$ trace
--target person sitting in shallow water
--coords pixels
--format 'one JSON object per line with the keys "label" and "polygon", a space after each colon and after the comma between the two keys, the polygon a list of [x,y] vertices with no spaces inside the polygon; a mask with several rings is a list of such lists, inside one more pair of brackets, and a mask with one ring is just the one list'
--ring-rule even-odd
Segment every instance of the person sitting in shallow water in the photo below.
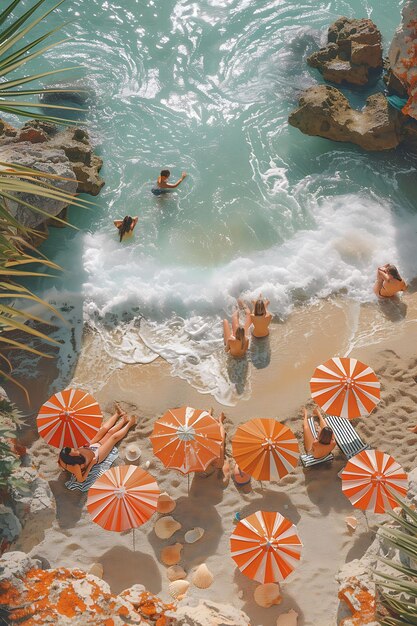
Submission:
{"label": "person sitting in shallow water", "polygon": [[136,225],[138,221],[138,217],[132,217],[127,215],[121,220],[114,220],[114,224],[119,231],[120,242],[125,237],[131,236]]}
{"label": "person sitting in shallow water", "polygon": [[[246,306],[245,309],[246,317],[244,326],[241,326],[239,322],[239,308],[232,314],[232,326],[230,327],[228,320],[224,319],[223,324],[224,338],[225,350],[231,354],[234,358],[240,358],[245,355],[249,346],[249,339],[246,335],[251,324],[251,316],[250,311]],[[238,301],[239,306],[243,306],[240,300]]]}
{"label": "person sitting in shallow water", "polygon": [[407,285],[400,275],[397,269],[394,265],[388,263],[377,269],[377,275],[374,287],[374,291],[376,295],[383,298],[387,298],[395,296],[398,292],[407,290]]}
{"label": "person sitting in shallow water", "polygon": [[180,179],[175,183],[167,183],[170,176],[170,170],[162,170],[157,180],[157,186],[151,190],[154,195],[160,195],[171,192],[170,190],[177,188],[185,178],[187,176],[186,172],[182,172]]}
{"label": "person sitting in shallow water", "polygon": [[265,337],[269,335],[269,327],[272,317],[271,313],[267,309],[269,304],[269,300],[263,298],[261,293],[256,301],[252,301],[253,307],[253,312],[251,315],[251,321],[253,325],[252,334],[253,336],[258,338]]}
{"label": "person sitting in shallow water", "polygon": [[129,417],[116,405],[116,411],[113,416],[106,421],[89,444],[76,449],[68,447],[63,448],[59,455],[58,464],[61,468],[66,470],[75,475],[78,482],[84,482],[90,471],[97,463],[101,463],[109,454],[117,442],[124,438],[128,431],[136,422],[136,416]]}
{"label": "person sitting in shallow water", "polygon": [[305,406],[303,409],[303,424],[304,446],[307,454],[312,454],[317,459],[327,456],[334,448],[336,444],[332,429],[326,424],[322,415],[318,408],[314,408],[314,414],[318,417],[320,428],[317,439],[313,435],[308,423],[308,415]]}

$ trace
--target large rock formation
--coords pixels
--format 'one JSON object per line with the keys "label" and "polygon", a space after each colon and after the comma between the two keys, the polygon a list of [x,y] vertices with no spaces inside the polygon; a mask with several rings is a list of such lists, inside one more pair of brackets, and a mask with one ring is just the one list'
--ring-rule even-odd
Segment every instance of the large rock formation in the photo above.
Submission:
{"label": "large rock formation", "polygon": [[370,77],[370,73],[374,73],[382,68],[382,56],[381,35],[375,24],[370,19],[350,19],[346,17],[342,17],[329,27],[328,34],[328,45],[308,57],[307,61],[310,66],[318,69],[326,80],[337,84],[344,83],[355,85],[366,85]]}
{"label": "large rock formation", "polygon": [[[102,165],[102,159],[95,155],[87,133],[84,129],[71,127],[59,132],[57,127],[53,124],[34,120],[26,123],[21,129],[16,129],[0,120],[0,162],[13,163],[67,179],[54,181],[54,185],[69,194],[82,193],[97,195],[104,184],[104,180],[98,175]],[[25,193],[16,194],[17,201],[7,200],[9,210],[24,226],[41,231],[47,232],[48,217],[65,217],[65,210],[69,203]],[[19,200],[36,206],[47,215],[37,212],[22,204]],[[51,224],[59,225],[55,219]]]}
{"label": "large rock formation", "polygon": [[408,0],[404,6],[402,13],[403,19],[402,24],[397,30],[390,47],[388,56],[390,68],[400,85],[393,84],[393,89],[401,93],[401,86],[403,86],[408,96],[408,101],[402,111],[417,120],[417,0]]}
{"label": "large rock formation", "polygon": [[358,145],[367,150],[385,150],[397,147],[401,140],[401,114],[389,106],[384,94],[375,94],[367,99],[366,107],[361,111],[353,110],[348,101],[342,93],[336,88],[324,85],[317,85],[305,91],[299,101],[299,108],[292,112],[289,118],[289,123],[308,135],[319,136],[337,141],[350,142]]}
{"label": "large rock formation", "polygon": [[46,625],[63,626],[124,626],[131,624],[161,626],[249,626],[249,618],[241,610],[209,601],[201,601],[197,604],[189,604],[185,601],[179,604],[166,604],[148,592],[140,585],[135,585],[117,595],[112,594],[108,584],[96,576],[76,569],[43,569],[40,559],[33,559],[21,552],[9,552],[0,557],[0,622],[2,617],[10,624],[18,623],[24,626]]}

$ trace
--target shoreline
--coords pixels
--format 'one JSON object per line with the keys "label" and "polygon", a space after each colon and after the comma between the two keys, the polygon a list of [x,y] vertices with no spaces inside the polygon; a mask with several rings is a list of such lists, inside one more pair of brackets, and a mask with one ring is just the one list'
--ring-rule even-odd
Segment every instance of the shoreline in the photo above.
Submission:
{"label": "shoreline", "polygon": [[[154,421],[168,408],[186,404],[199,408],[213,408],[216,414],[223,410],[226,415],[227,450],[230,456],[230,440],[238,424],[252,417],[274,417],[286,423],[296,434],[302,450],[300,407],[305,403],[311,407],[308,381],[315,366],[333,355],[347,352],[372,366],[382,380],[382,401],[370,416],[354,422],[356,430],[370,445],[389,452],[408,471],[415,465],[414,447],[416,439],[405,427],[414,425],[415,383],[417,376],[417,359],[414,353],[417,336],[417,294],[407,294],[403,301],[407,306],[406,318],[393,323],[378,305],[363,305],[338,298],[299,308],[284,324],[273,324],[271,332],[271,363],[266,369],[250,371],[251,396],[232,407],[221,406],[210,394],[201,394],[187,382],[171,375],[169,364],[160,358],[146,365],[109,366],[108,357],[100,348],[97,337],[87,332],[72,382],[93,393],[106,415],[111,413],[114,401],[119,401],[126,410],[139,414],[138,424],[120,444],[119,464],[124,464],[124,448],[135,440],[143,451],[138,465],[150,461],[150,473],[155,476],[162,491],[167,491],[178,503],[172,515],[183,527],[167,542],[160,541],[152,531],[157,515],[136,531],[136,553],[133,549],[131,533],[109,533],[93,524],[85,508],[85,496],[65,490],[63,474],[56,467],[56,451],[37,438],[30,449],[32,461],[50,483],[57,504],[57,518],[50,529],[26,527],[14,548],[45,557],[52,566],[78,567],[87,570],[97,561],[104,566],[103,579],[117,592],[138,582],[167,602],[170,598],[164,564],[160,563],[160,551],[166,543],[183,542],[184,532],[196,525],[205,528],[205,536],[194,545],[185,545],[181,564],[188,573],[203,561],[215,575],[214,585],[203,591],[190,586],[188,598],[206,598],[233,605],[245,611],[255,626],[275,626],[277,616],[293,608],[299,613],[298,626],[334,626],[343,610],[339,604],[335,575],[345,562],[362,556],[374,536],[367,529],[364,516],[352,506],[342,494],[338,474],[346,462],[339,451],[332,465],[305,470],[300,466],[278,483],[260,484],[252,480],[252,492],[240,493],[231,481],[225,489],[215,475],[208,478],[193,476],[188,495],[186,477],[164,468],[153,455],[149,439]],[[280,511],[296,524],[304,545],[301,564],[282,586],[283,603],[264,610],[254,603],[253,592],[257,585],[239,572],[229,557],[229,537],[234,527],[233,518],[237,510],[244,516],[260,508]],[[345,526],[345,517],[353,514],[359,519],[356,533],[350,533]],[[368,514],[370,528],[380,519]],[[33,546],[33,536],[44,538]]]}

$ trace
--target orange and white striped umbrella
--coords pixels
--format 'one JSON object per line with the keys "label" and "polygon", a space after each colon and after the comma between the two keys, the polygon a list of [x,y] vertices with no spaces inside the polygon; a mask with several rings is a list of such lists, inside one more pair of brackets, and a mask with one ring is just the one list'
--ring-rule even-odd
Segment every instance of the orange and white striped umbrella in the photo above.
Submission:
{"label": "orange and white striped umbrella", "polygon": [[299,446],[295,435],[289,428],[273,418],[255,418],[239,426],[232,440],[232,450],[233,456],[241,470],[246,472],[256,479],[261,480],[278,480],[284,477],[296,467],[299,459]]}
{"label": "orange and white striped umbrella", "polygon": [[163,462],[166,467],[176,469],[185,474],[196,471],[204,471],[212,461],[218,458],[221,454],[222,438],[220,422],[207,411],[186,407],[168,410],[162,417],[155,422],[153,433],[150,437],[155,455]]}
{"label": "orange and white striped umbrella", "polygon": [[59,392],[50,397],[48,401],[43,404],[38,414],[37,421],[38,433],[51,445],[58,448],[67,446],[77,448],[91,441],[98,431],[101,425],[103,416],[97,401],[88,393],[79,389],[69,389]]}
{"label": "orange and white striped umbrella", "polygon": [[390,455],[378,450],[364,450],[348,461],[341,475],[343,492],[356,508],[364,510],[370,510],[376,513],[384,513],[398,505],[394,497],[404,497],[407,493],[408,476],[398,462]]}
{"label": "orange and white striped umbrella", "polygon": [[282,581],[293,571],[300,561],[302,544],[297,532],[296,526],[290,521],[277,512],[258,511],[239,522],[230,538],[231,552],[232,557],[242,573],[251,579],[263,583]]}
{"label": "orange and white striped umbrella", "polygon": [[160,491],[156,481],[148,472],[134,465],[126,465],[112,468],[108,470],[99,477],[88,491],[87,508],[93,521],[107,530],[118,532],[138,527],[147,521],[156,510]]}
{"label": "orange and white striped umbrella", "polygon": [[317,404],[328,414],[351,419],[370,414],[380,400],[380,383],[374,371],[368,366],[353,358],[334,357],[316,368],[310,382],[311,395]]}

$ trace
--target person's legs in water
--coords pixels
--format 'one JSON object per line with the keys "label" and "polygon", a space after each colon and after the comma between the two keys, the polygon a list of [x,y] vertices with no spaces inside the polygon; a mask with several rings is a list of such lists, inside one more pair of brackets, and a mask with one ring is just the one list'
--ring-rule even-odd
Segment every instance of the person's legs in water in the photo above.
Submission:
{"label": "person's legs in water", "polygon": [[232,315],[232,332],[234,336],[236,335],[236,331],[240,324],[239,323],[239,312],[237,309]]}
{"label": "person's legs in water", "polygon": [[232,333],[229,322],[225,319],[223,322],[224,342],[225,345],[227,345],[227,342],[232,335]]}

